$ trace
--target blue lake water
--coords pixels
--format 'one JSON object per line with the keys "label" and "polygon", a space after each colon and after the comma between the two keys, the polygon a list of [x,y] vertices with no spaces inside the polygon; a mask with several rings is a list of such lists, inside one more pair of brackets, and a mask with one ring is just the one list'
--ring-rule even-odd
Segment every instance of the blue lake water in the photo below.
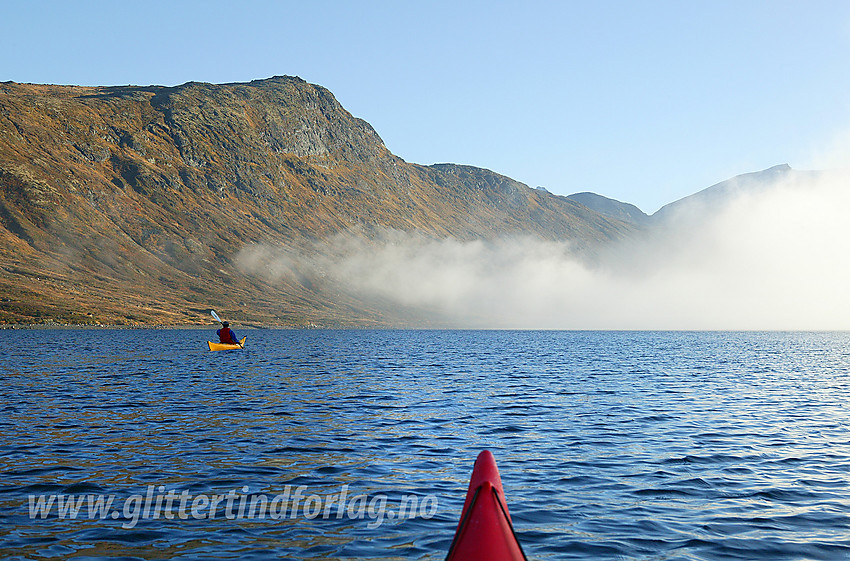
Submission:
{"label": "blue lake water", "polygon": [[[444,559],[457,523],[473,462],[480,449],[490,449],[496,457],[517,532],[529,559],[850,559],[850,333],[688,333],[628,332],[236,330],[249,339],[245,350],[210,353],[205,343],[215,330],[0,330],[0,557],[11,559]],[[87,508],[110,497],[114,498],[108,511]]]}

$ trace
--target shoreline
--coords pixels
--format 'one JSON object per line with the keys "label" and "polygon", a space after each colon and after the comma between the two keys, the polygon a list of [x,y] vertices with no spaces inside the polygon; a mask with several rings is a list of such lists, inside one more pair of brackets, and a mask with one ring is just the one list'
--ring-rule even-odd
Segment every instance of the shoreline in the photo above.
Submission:
{"label": "shoreline", "polygon": [[[240,330],[256,331],[265,330],[290,330],[295,331],[304,330],[393,331],[484,331],[507,332],[513,331],[528,332],[638,333],[813,333],[849,333],[850,329],[674,329],[639,329],[569,328],[565,329],[547,328],[474,327],[428,326],[361,326],[339,325],[318,325],[314,324],[297,326],[289,325],[269,325],[247,324],[231,321],[231,325]],[[218,328],[217,324],[139,325],[99,324],[75,324],[39,323],[37,324],[0,324],[0,331],[23,330],[37,331],[42,330],[198,330],[203,331]]]}
{"label": "shoreline", "polygon": [[[27,324],[0,324],[0,331],[5,330],[71,330],[75,329],[86,330],[149,330],[153,329],[174,330],[196,330],[217,329],[220,324],[178,324],[170,325],[166,324],[150,325],[94,324],[37,323],[29,323]],[[435,329],[433,328],[417,328],[394,326],[344,326],[318,325],[314,324],[297,326],[291,325],[264,325],[252,323],[243,324],[237,321],[229,321],[232,326],[241,330],[318,330],[333,329],[366,330],[376,329],[381,330],[404,329]]]}

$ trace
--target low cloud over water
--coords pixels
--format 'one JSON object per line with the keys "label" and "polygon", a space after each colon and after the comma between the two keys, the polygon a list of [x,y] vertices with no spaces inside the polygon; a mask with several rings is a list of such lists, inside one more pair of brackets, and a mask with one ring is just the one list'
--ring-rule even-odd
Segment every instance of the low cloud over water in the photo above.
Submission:
{"label": "low cloud over water", "polygon": [[331,284],[357,298],[378,299],[444,319],[447,326],[462,327],[586,329],[850,329],[850,182],[846,173],[789,173],[775,183],[741,191],[721,200],[681,209],[644,234],[605,250],[593,261],[579,255],[569,243],[516,237],[487,241],[440,239],[393,231],[370,241],[357,236],[341,236],[304,251],[255,245],[243,249],[237,261],[244,270],[272,281],[286,277]]}

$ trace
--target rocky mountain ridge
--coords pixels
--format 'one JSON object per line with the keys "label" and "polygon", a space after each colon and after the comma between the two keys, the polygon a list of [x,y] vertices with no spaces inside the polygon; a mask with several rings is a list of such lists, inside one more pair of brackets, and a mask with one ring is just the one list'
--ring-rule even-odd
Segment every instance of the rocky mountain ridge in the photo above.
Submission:
{"label": "rocky mountain ridge", "polygon": [[380,301],[365,301],[319,275],[292,271],[269,278],[240,269],[239,251],[258,244],[300,254],[314,250],[317,242],[344,235],[377,241],[388,232],[406,232],[437,239],[486,240],[519,235],[569,243],[579,251],[591,254],[596,246],[631,235],[636,226],[599,213],[569,199],[538,190],[485,169],[449,164],[426,166],[408,163],[390,153],[371,125],[349,114],[327,89],[287,76],[245,83],[215,85],[191,82],[177,87],[83,87],[0,83],[0,322],[143,325],[208,323],[208,308],[261,325],[430,325],[433,318]]}

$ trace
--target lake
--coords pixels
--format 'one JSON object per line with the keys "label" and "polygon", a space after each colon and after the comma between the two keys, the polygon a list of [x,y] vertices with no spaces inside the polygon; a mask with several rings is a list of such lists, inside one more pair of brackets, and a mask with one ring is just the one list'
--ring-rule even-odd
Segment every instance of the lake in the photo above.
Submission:
{"label": "lake", "polygon": [[453,538],[475,456],[485,448],[495,454],[518,536],[529,559],[659,560],[770,559],[850,559],[850,333],[775,333],[346,330],[247,330],[235,325],[236,334],[249,336],[244,351],[207,352],[209,330],[2,330],[0,334],[0,557],[11,559],[443,559]]}

